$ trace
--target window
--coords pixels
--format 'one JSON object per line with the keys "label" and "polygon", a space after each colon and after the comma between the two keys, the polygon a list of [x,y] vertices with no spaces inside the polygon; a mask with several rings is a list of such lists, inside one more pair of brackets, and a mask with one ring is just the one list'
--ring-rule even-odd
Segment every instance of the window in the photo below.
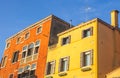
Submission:
{"label": "window", "polygon": [[30,35],[29,31],[28,33],[25,34],[25,39],[27,39]]}
{"label": "window", "polygon": [[62,39],[62,45],[64,45],[70,43],[71,36],[69,36]]}
{"label": "window", "polygon": [[17,40],[17,44],[20,43],[21,37],[18,37]]}
{"label": "window", "polygon": [[36,68],[36,64],[32,64],[31,66],[31,70],[35,70]]}
{"label": "window", "polygon": [[55,71],[55,61],[52,61],[47,63],[46,71],[46,75],[53,74]]}
{"label": "window", "polygon": [[30,77],[36,76],[35,75],[36,64],[32,64],[31,66]]}
{"label": "window", "polygon": [[66,58],[61,58],[60,61],[59,68],[59,72],[63,72],[68,70],[69,66],[69,57],[64,57]]}
{"label": "window", "polygon": [[93,53],[91,49],[90,51],[88,51],[81,53],[81,59],[80,57],[81,61],[81,67],[89,66],[92,65],[93,59]]}
{"label": "window", "polygon": [[23,72],[23,68],[19,68],[18,71],[19,74]]}
{"label": "window", "polygon": [[38,26],[36,33],[37,31],[37,34],[42,32],[42,26],[41,26],[39,28]]}
{"label": "window", "polygon": [[28,65],[24,67],[24,71],[30,70],[30,65]]}
{"label": "window", "polygon": [[7,56],[5,56],[2,58],[1,67],[5,67],[7,60]]}
{"label": "window", "polygon": [[25,58],[26,57],[27,47],[28,46],[25,46],[23,47],[22,58]]}
{"label": "window", "polygon": [[13,74],[11,74],[10,73],[9,78],[13,78]]}
{"label": "window", "polygon": [[35,46],[35,50],[34,54],[38,53],[40,42],[41,41],[36,41]]}
{"label": "window", "polygon": [[13,63],[18,61],[19,51],[17,51],[13,53],[12,62]]}
{"label": "window", "polygon": [[90,36],[93,34],[93,27],[90,28],[85,30],[83,30],[83,38]]}
{"label": "window", "polygon": [[6,48],[9,48],[10,47],[10,43],[9,42],[6,44]]}
{"label": "window", "polygon": [[27,55],[28,56],[32,55],[34,47],[34,44],[32,43],[28,46],[28,50]]}

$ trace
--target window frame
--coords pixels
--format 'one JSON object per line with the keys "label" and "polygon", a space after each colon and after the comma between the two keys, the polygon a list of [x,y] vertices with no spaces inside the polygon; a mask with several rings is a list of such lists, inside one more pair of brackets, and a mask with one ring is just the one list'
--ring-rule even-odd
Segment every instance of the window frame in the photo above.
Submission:
{"label": "window frame", "polygon": [[[28,46],[27,51],[27,55],[26,56],[28,57],[32,55],[33,55],[34,51],[35,44],[34,43],[30,43]],[[31,51],[32,48],[32,51],[30,55],[28,55],[28,52]],[[33,47],[31,48],[28,47],[32,44],[33,44]]]}
{"label": "window frame", "polygon": [[27,39],[30,37],[30,32],[26,32],[28,33],[25,33],[24,39],[26,40]]}
{"label": "window frame", "polygon": [[[40,47],[40,45],[41,41],[39,40],[38,40],[35,42],[34,49],[34,54],[36,54],[39,52]],[[38,42],[39,41],[39,44],[36,45],[36,42]],[[39,48],[37,50],[38,52],[36,53],[36,48]]]}
{"label": "window frame", "polygon": [[[59,63],[59,68],[58,72],[65,72],[69,70],[70,60],[70,56],[68,56],[60,58]],[[62,61],[66,61],[67,59],[67,62],[66,66],[67,64],[66,68],[60,68],[62,67],[66,67],[61,65],[63,65],[62,62]]]}
{"label": "window frame", "polygon": [[10,47],[10,42],[6,42],[5,50],[6,49]]}
{"label": "window frame", "polygon": [[1,68],[5,67],[7,62],[7,58],[9,57],[5,56],[2,58],[1,64]]}
{"label": "window frame", "polygon": [[[55,73],[56,61],[57,60],[55,60],[47,62],[46,69],[46,75],[51,75]],[[49,65],[50,63],[50,69],[51,69],[50,71],[48,65],[49,67]],[[48,72],[49,69],[49,74]]]}
{"label": "window frame", "polygon": [[[26,58],[27,54],[28,46],[27,45],[23,47],[22,52],[22,59],[23,59]],[[25,57],[23,58],[23,52],[25,52]],[[24,47],[26,47],[25,51],[24,48]]]}
{"label": "window frame", "polygon": [[14,52],[13,53],[11,63],[16,63],[18,61],[19,55],[19,50],[18,50]]}
{"label": "window frame", "polygon": [[[42,33],[43,26],[41,25],[37,27],[36,30],[36,34],[38,34]],[[38,31],[39,27],[41,30],[42,31]]]}
{"label": "window frame", "polygon": [[[71,35],[64,37],[61,39],[61,45],[63,46],[69,44],[71,41]],[[65,41],[64,42],[64,40],[65,40]]]}
{"label": "window frame", "polygon": [[[25,68],[21,67],[19,68],[18,69],[18,74],[20,74],[25,70],[23,69]],[[19,73],[19,69],[22,69],[21,73],[20,71]]]}
{"label": "window frame", "polygon": [[16,44],[19,44],[21,40],[21,37],[18,37],[16,41]]}
{"label": "window frame", "polygon": [[[92,36],[93,34],[93,27],[89,27],[89,28],[83,30],[82,33],[82,38],[86,38]],[[86,34],[84,33],[89,31],[88,30],[90,31],[90,35],[86,35],[87,33]]]}
{"label": "window frame", "polygon": [[[80,53],[80,67],[88,67],[92,65],[93,63],[93,50],[90,50]],[[90,56],[89,60],[90,62],[88,66],[85,61],[86,61],[85,56],[87,55],[90,54]]]}
{"label": "window frame", "polygon": [[11,74],[10,73],[8,78],[11,78],[10,76],[11,76],[12,74],[12,78],[15,78],[14,77],[14,74],[13,73]]}

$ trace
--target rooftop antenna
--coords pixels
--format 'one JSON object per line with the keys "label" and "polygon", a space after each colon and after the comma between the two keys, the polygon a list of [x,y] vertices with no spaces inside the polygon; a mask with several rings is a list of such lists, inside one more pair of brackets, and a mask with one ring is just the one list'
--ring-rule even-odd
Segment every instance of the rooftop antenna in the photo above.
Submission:
{"label": "rooftop antenna", "polygon": [[72,26],[72,20],[70,20],[70,29]]}

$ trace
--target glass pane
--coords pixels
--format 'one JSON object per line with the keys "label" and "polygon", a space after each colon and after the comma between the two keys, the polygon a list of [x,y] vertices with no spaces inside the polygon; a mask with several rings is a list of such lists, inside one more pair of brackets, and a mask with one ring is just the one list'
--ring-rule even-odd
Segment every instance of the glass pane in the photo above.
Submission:
{"label": "glass pane", "polygon": [[29,49],[34,47],[34,44],[32,42],[28,47]]}
{"label": "glass pane", "polygon": [[23,72],[23,68],[19,68],[18,70],[18,74],[19,73]]}
{"label": "glass pane", "polygon": [[89,66],[90,64],[90,56],[91,58],[90,54],[91,53],[85,55],[85,66]]}
{"label": "glass pane", "polygon": [[38,45],[39,47],[40,41],[36,41],[35,45],[37,46]]}
{"label": "glass pane", "polygon": [[32,64],[31,69],[36,69],[36,64]]}
{"label": "glass pane", "polygon": [[27,50],[27,46],[24,46],[23,49],[24,51]]}
{"label": "glass pane", "polygon": [[31,69],[30,68],[29,64],[28,66],[25,66],[24,71]]}

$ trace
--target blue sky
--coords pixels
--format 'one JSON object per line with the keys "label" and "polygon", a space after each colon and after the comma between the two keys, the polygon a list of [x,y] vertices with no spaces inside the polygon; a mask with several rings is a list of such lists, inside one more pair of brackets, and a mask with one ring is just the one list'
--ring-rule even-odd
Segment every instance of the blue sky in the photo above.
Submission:
{"label": "blue sky", "polygon": [[[75,25],[79,24],[82,22],[86,22],[84,21],[90,20],[97,17],[103,20],[108,23],[110,23],[110,11],[116,9],[120,11],[120,0],[0,0],[0,36],[0,60],[1,60],[4,50],[5,45],[5,41],[6,39],[19,31],[32,24],[47,16],[51,14],[53,14],[64,20],[68,22],[71,20],[72,20],[72,24]],[[120,20],[119,23],[120,25]],[[120,19],[120,16],[119,17]]]}

